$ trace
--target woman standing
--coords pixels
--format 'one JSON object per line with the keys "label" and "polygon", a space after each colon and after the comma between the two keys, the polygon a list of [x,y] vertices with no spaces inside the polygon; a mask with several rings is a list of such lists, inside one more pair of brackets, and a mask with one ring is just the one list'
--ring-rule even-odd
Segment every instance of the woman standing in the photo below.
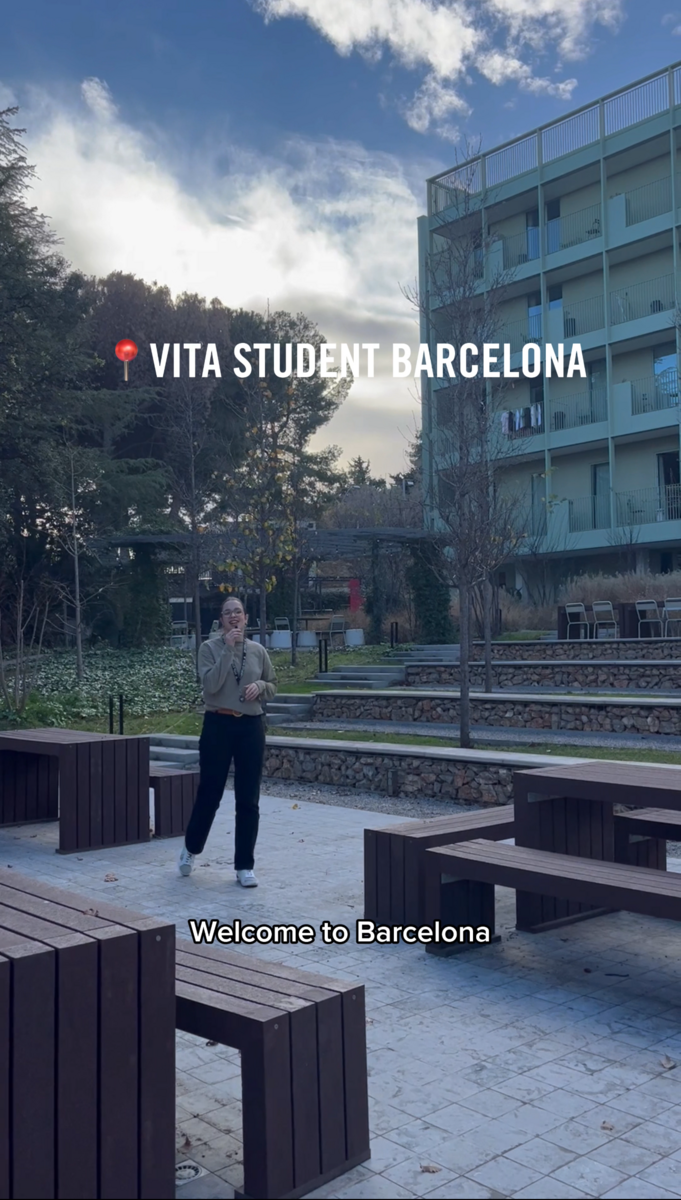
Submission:
{"label": "woman standing", "polygon": [[254,854],[259,822],[259,797],[265,747],[265,725],[261,701],[272,699],[276,693],[276,676],[266,649],[245,637],[246,617],[243,605],[233,596],[222,605],[219,633],[202,644],[199,651],[198,664],[206,711],[200,741],[200,783],[179,861],[180,875],[191,874],[195,856],[202,853],[223,795],[232,758],[234,762],[235,820],[235,852],[234,865],[238,881],[244,887],[258,886],[254,871]]}

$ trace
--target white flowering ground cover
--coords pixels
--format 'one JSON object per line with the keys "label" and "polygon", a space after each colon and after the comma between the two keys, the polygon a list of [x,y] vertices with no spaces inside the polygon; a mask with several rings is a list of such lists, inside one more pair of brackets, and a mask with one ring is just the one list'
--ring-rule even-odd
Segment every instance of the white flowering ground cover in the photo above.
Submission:
{"label": "white flowering ground cover", "polygon": [[124,695],[126,713],[132,716],[145,716],[154,713],[193,710],[200,701],[200,691],[196,681],[193,653],[169,648],[152,648],[141,650],[117,650],[105,648],[87,651],[84,656],[85,675],[82,681],[77,680],[75,652],[57,651],[47,653],[39,666],[31,709],[37,711],[45,710],[45,719],[48,724],[61,725],[67,720],[77,718],[85,719],[101,717],[108,713],[108,696],[113,693],[117,706],[119,693]]}

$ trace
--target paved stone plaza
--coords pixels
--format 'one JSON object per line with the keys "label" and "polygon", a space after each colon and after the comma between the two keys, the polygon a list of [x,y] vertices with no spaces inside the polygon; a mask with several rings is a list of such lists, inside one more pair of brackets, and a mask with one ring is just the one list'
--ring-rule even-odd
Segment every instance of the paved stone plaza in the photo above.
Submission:
{"label": "paved stone plaza", "polygon": [[[617,914],[536,936],[515,933],[512,893],[497,890],[501,943],[448,959],[433,959],[416,946],[347,946],[250,951],[297,966],[366,984],[372,1133],[372,1160],[312,1195],[343,1198],[466,1197],[681,1197],[681,933],[674,923]],[[320,924],[323,919],[351,925],[362,915],[362,838],[365,825],[384,826],[401,817],[265,795],[256,867],[261,887],[249,892],[236,887],[231,866],[231,792],[201,865],[185,880],[175,872],[179,840],[59,857],[55,824],[0,830],[0,862],[36,878],[174,920],[183,934],[189,917]],[[206,1173],[177,1189],[179,1198],[230,1197],[241,1183],[239,1062],[236,1053],[181,1034],[178,1043],[178,1161],[199,1164]]]}

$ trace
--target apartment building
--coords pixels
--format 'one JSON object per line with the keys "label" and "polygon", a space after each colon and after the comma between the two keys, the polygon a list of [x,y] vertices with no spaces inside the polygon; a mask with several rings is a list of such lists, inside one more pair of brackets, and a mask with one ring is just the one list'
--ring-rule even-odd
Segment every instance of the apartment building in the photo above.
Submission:
{"label": "apartment building", "polygon": [[[666,571],[681,567],[681,484],[677,313],[681,307],[681,64],[674,65],[428,181],[428,215],[419,219],[420,295],[429,297],[432,259],[478,222],[481,248],[476,288],[482,295],[504,283],[499,341],[509,343],[515,370],[524,344],[581,345],[588,378],[521,379],[506,389],[498,420],[501,473],[524,506],[527,536],[506,574],[506,582],[523,590],[539,556],[555,561],[557,571],[595,569],[617,571],[625,560],[639,568]],[[436,497],[442,463],[438,457],[449,406],[456,403],[456,386],[422,378],[425,489],[427,498]],[[433,341],[447,297],[432,293],[422,316],[421,341]],[[437,501],[430,502],[426,517],[428,527],[437,528]]]}

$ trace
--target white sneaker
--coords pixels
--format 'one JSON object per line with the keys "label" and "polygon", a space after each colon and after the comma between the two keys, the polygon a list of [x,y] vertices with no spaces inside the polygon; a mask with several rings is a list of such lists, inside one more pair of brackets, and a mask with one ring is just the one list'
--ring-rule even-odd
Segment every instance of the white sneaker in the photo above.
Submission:
{"label": "white sneaker", "polygon": [[179,857],[178,867],[180,875],[185,876],[189,876],[193,870],[195,855],[190,853],[185,846],[184,846]]}
{"label": "white sneaker", "polygon": [[258,886],[258,882],[253,871],[254,870],[240,870],[236,872],[238,881],[242,887],[246,887],[246,888]]}

